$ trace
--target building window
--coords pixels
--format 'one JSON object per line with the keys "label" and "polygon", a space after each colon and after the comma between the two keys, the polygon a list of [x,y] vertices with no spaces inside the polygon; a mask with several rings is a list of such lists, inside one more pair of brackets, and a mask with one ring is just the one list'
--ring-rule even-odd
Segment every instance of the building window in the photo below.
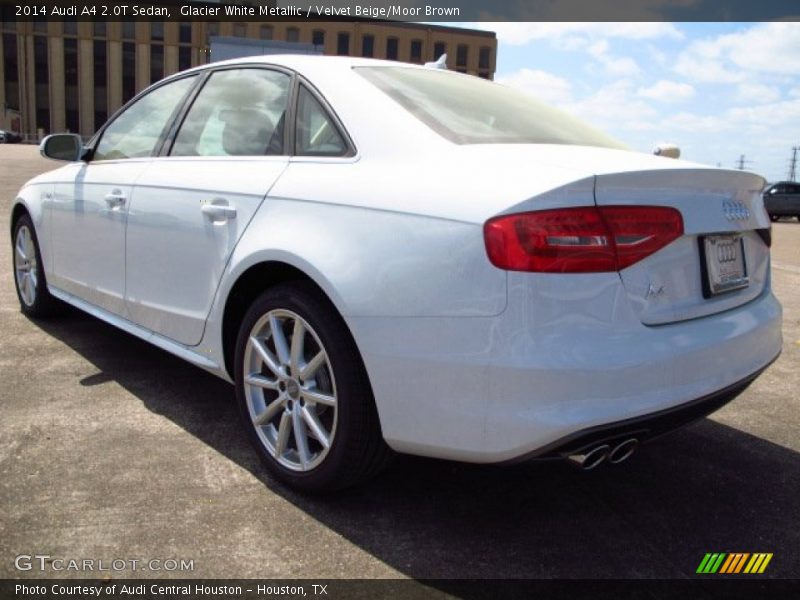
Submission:
{"label": "building window", "polygon": [[242,23],[235,23],[233,27],[233,36],[238,37],[246,37],[246,25]]}
{"label": "building window", "polygon": [[456,61],[456,67],[466,67],[468,59],[468,46],[464,44],[460,44],[457,46]]}
{"label": "building window", "polygon": [[398,53],[399,43],[398,39],[394,37],[387,38],[386,54],[386,58],[390,60],[397,60],[399,52]]}
{"label": "building window", "polygon": [[273,40],[273,27],[269,25],[262,25],[260,28],[259,35],[262,40]]}
{"label": "building window", "polygon": [[122,38],[125,40],[135,40],[136,34],[136,21],[124,21],[122,24]]}
{"label": "building window", "polygon": [[164,41],[164,22],[151,22],[151,41]]}
{"label": "building window", "polygon": [[219,23],[215,22],[210,22],[208,26],[207,32],[209,37],[214,36],[218,36],[219,34]]}
{"label": "building window", "polygon": [[374,57],[374,44],[375,40],[374,35],[367,34],[362,37],[362,57]]}
{"label": "building window", "polygon": [[443,42],[436,42],[434,45],[433,60],[437,60],[444,54],[446,54],[446,44]]}
{"label": "building window", "polygon": [[192,27],[191,23],[185,22],[181,22],[179,25],[179,43],[184,44],[192,44]]}
{"label": "building window", "polygon": [[77,21],[66,21],[66,19],[63,23],[63,32],[65,36],[77,36]]}
{"label": "building window", "polygon": [[14,110],[19,110],[19,82],[18,67],[17,38],[16,34],[10,33],[4,33],[2,36],[3,56],[5,99],[8,108]]}
{"label": "building window", "polygon": [[295,43],[299,42],[300,32],[298,28],[294,27],[289,27],[286,32],[286,41],[289,42]]}
{"label": "building window", "polygon": [[124,103],[131,99],[136,93],[135,73],[136,71],[136,45],[132,42],[123,42],[122,47],[122,99]]}
{"label": "building window", "polygon": [[0,5],[0,29],[3,29],[11,31],[16,31],[17,27],[15,11],[11,6]]}
{"label": "building window", "polygon": [[191,63],[191,55],[192,51],[191,47],[187,46],[180,46],[178,52],[178,67],[180,71],[188,69],[192,66]]}
{"label": "building window", "polygon": [[410,58],[411,62],[419,63],[422,62],[422,40],[412,40],[410,47]]}
{"label": "building window", "polygon": [[164,77],[164,46],[161,44],[151,44],[150,77],[150,82],[155,83]]}
{"label": "building window", "polygon": [[487,47],[481,47],[479,51],[479,65],[478,65],[480,69],[490,69],[491,55],[491,48]]}
{"label": "building window", "polygon": [[33,30],[38,33],[48,33],[48,22],[45,20],[40,20],[38,21],[34,21],[33,26]]}
{"label": "building window", "polygon": [[34,36],[34,64],[35,86],[35,108],[36,128],[42,128],[46,133],[50,131],[49,88],[48,38],[45,36]]}
{"label": "building window", "polygon": [[106,29],[106,21],[94,21],[93,26],[93,33],[94,37],[106,37],[107,34]]}
{"label": "building window", "polygon": [[350,54],[350,34],[346,32],[340,32],[337,37],[337,54],[346,56]]}
{"label": "building window", "polygon": [[322,30],[314,30],[312,34],[312,44],[315,46],[324,47],[325,43],[325,32]]}
{"label": "building window", "polygon": [[94,131],[98,130],[106,121],[108,117],[107,90],[107,43],[103,40],[95,40],[93,43],[94,65],[94,125]]}
{"label": "building window", "polygon": [[66,128],[69,132],[76,133],[80,132],[79,112],[78,93],[79,80],[78,73],[78,46],[76,38],[64,38],[65,105],[65,122]]}

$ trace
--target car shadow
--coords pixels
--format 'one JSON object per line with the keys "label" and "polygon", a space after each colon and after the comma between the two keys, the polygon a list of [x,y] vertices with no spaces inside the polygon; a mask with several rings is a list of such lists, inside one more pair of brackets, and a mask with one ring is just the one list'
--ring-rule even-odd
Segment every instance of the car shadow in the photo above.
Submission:
{"label": "car shadow", "polygon": [[[528,463],[509,467],[479,466],[401,456],[382,474],[363,486],[334,495],[311,497],[290,491],[267,475],[241,431],[232,386],[144,342],[82,313],[72,311],[60,320],[35,322],[42,330],[65,343],[98,368],[99,373],[80,380],[86,387],[113,380],[139,399],[152,412],[162,416],[258,477],[266,486],[332,530],[401,573],[416,579],[529,578],[666,578],[691,576],[706,552],[774,552],[768,577],[800,577],[800,533],[796,526],[800,512],[800,455],[786,448],[708,419],[647,445],[625,464],[584,473],[562,462]],[[446,581],[432,584],[450,592]]]}

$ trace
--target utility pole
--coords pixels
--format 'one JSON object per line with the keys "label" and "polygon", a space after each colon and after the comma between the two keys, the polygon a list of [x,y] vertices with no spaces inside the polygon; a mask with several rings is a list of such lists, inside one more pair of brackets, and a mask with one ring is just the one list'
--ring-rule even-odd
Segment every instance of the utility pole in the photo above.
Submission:
{"label": "utility pole", "polygon": [[796,181],[796,171],[798,154],[798,150],[800,150],[800,147],[794,146],[792,149],[792,156],[790,160],[789,171],[788,176],[788,180],[794,182]]}
{"label": "utility pole", "polygon": [[744,154],[742,154],[737,162],[736,167],[739,170],[744,170],[747,163],[751,163],[754,161],[746,160],[746,159]]}

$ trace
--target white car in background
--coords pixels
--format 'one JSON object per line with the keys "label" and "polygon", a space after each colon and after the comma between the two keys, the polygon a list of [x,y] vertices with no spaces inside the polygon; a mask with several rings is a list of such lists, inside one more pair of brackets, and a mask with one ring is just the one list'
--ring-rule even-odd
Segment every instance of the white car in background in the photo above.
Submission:
{"label": "white car in background", "polygon": [[42,153],[69,163],[24,185],[12,207],[15,279],[23,313],[40,318],[63,300],[235,384],[247,433],[272,473],[303,490],[330,490],[354,484],[375,473],[394,451],[463,461],[493,463],[533,458],[570,457],[585,468],[626,460],[638,443],[706,414],[732,399],[778,356],[781,348],[781,308],[770,288],[770,223],[763,206],[761,177],[628,151],[606,135],[511,89],[473,77],[429,68],[363,59],[273,55],[211,64],[160,81],[125,105],[84,148],[76,136],[61,133],[43,140]]}

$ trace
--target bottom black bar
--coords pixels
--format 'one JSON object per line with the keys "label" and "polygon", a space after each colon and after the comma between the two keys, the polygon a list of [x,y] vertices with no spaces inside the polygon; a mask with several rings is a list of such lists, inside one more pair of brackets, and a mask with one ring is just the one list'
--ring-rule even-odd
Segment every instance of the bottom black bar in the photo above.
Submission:
{"label": "bottom black bar", "polygon": [[254,600],[263,598],[344,600],[359,599],[386,599],[421,600],[445,598],[482,599],[526,599],[547,600],[552,598],[604,600],[680,598],[690,600],[718,599],[723,600],[800,598],[800,580],[754,579],[752,575],[729,576],[705,575],[694,579],[668,580],[645,579],[637,580],[443,580],[330,580],[322,579],[238,580],[228,579],[206,580],[81,579],[51,580],[38,579],[0,580],[0,599],[56,600],[115,599],[144,600],[229,599]]}

